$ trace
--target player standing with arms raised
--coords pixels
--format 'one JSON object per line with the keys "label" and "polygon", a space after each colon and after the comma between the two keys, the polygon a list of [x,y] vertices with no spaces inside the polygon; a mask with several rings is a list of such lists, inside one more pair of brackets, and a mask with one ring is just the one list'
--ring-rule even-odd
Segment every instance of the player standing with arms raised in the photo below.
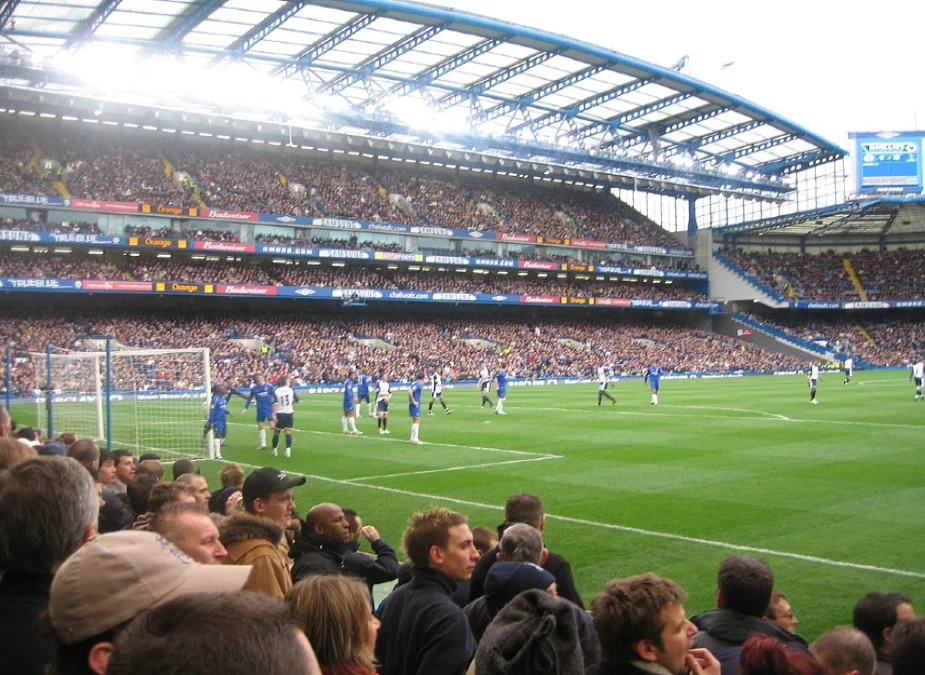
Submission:
{"label": "player standing with arms raised", "polygon": [[356,368],[351,366],[344,384],[343,393],[343,401],[342,430],[343,434],[362,435],[363,432],[357,429],[355,419],[356,412],[359,408],[358,398],[355,389],[357,375]]}
{"label": "player standing with arms raised", "polygon": [[481,395],[481,407],[484,409],[486,402],[490,407],[494,405],[491,401],[488,395],[492,378],[491,379],[487,365],[483,365],[479,372],[479,383]]}
{"label": "player standing with arms raised", "polygon": [[508,376],[504,368],[500,367],[496,372],[495,379],[497,382],[497,395],[498,399],[495,411],[495,415],[505,415],[504,409],[504,404],[506,397],[506,392]]}
{"label": "player standing with arms raised", "polygon": [[597,406],[600,407],[604,397],[608,398],[612,403],[612,405],[616,405],[617,401],[606,391],[610,380],[610,370],[609,366],[603,365],[598,368],[598,381],[599,385]]}
{"label": "player standing with arms raised", "polygon": [[389,404],[391,396],[391,388],[385,373],[380,373],[377,385],[376,403],[377,415],[377,425],[379,429],[379,435],[391,434],[387,427],[388,422]]}
{"label": "player standing with arms raised", "polygon": [[659,392],[660,378],[667,375],[666,371],[658,366],[650,366],[647,370],[644,376],[644,382],[648,383],[651,393],[651,399],[650,404],[657,406],[659,405],[658,394]]}
{"label": "player standing with arms raised", "polygon": [[916,389],[914,401],[922,400],[923,394],[922,392],[923,380],[925,380],[925,364],[921,359],[912,366],[912,370],[909,377],[911,382],[914,378]]}
{"label": "player standing with arms raised", "polygon": [[435,368],[431,376],[431,398],[429,403],[428,412],[429,417],[433,415],[433,406],[435,401],[439,400],[441,405],[445,411],[445,414],[452,414],[453,410],[448,408],[442,393],[442,381],[441,376],[436,368]]}
{"label": "player standing with arms raised", "polygon": [[808,381],[810,389],[810,402],[813,404],[818,404],[816,397],[817,387],[819,381],[824,381],[820,374],[820,372],[818,364],[814,362],[811,366],[810,373],[808,377]]}
{"label": "player standing with arms raised", "polygon": [[262,374],[258,374],[255,379],[256,383],[251,389],[241,414],[246,415],[252,401],[256,401],[256,416],[260,444],[258,450],[266,450],[266,434],[265,423],[269,422],[273,426],[274,387],[267,382]]}
{"label": "player standing with arms raised", "polygon": [[424,371],[419,371],[415,376],[415,380],[412,384],[408,392],[409,404],[409,415],[412,420],[410,438],[410,443],[415,444],[420,444],[419,432],[421,413],[421,400],[423,388],[423,379],[425,375]]}
{"label": "player standing with arms raised", "polygon": [[274,427],[273,431],[271,456],[277,457],[280,432],[284,430],[286,447],[284,456],[287,458],[291,456],[292,436],[294,421],[294,404],[300,401],[294,391],[288,384],[288,377],[284,375],[278,379],[276,388],[273,395],[274,399],[272,410]]}

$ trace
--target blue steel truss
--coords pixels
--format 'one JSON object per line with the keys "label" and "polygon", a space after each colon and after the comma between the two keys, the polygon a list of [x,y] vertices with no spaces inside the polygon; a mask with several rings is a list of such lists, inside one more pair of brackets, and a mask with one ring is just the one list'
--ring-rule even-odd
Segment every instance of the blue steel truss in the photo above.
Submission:
{"label": "blue steel truss", "polygon": [[[73,37],[67,41],[64,46],[68,48],[81,41],[91,38],[99,26],[101,26],[118,7],[122,0],[102,0],[90,16],[78,25],[73,34]],[[0,16],[0,26],[5,25],[2,16]],[[18,4],[18,1],[8,3],[14,6]]]}

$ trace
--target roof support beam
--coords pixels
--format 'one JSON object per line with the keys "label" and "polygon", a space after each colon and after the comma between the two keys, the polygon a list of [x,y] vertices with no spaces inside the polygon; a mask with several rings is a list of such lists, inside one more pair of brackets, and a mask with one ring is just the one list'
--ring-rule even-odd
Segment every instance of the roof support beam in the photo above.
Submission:
{"label": "roof support beam", "polygon": [[[563,120],[572,118],[590,109],[606,102],[637,90],[658,80],[658,75],[648,78],[634,81],[578,102],[574,105],[567,109],[547,114],[536,119],[533,123],[539,126],[545,126],[558,123]],[[511,133],[516,133],[526,125],[522,124],[511,129]]]}
{"label": "roof support beam", "polygon": [[559,51],[553,52],[540,52],[526,58],[467,87],[465,94],[452,94],[439,100],[436,109],[444,110],[460,103],[467,98],[474,101],[482,94],[491,88],[516,76],[558,55]]}
{"label": "roof support beam", "polygon": [[477,119],[472,121],[476,123],[492,121],[513,111],[530,105],[535,101],[545,97],[595,75],[607,68],[607,66],[601,65],[588,68],[529,92],[512,101],[496,106],[488,110]]}
{"label": "roof support beam", "polygon": [[325,89],[325,93],[337,94],[359,81],[368,77],[375,71],[414,49],[443,31],[444,27],[435,25],[422,27],[359,64],[352,72],[334,79]]}
{"label": "roof support beam", "polygon": [[[284,78],[288,78],[308,68],[315,60],[350,38],[358,32],[369,25],[378,18],[379,14],[361,14],[329,34],[309,47],[297,56],[294,63],[282,65],[274,69],[272,73],[273,76],[280,75]],[[269,30],[265,31],[264,36],[293,15],[288,13]]]}
{"label": "roof support beam", "polygon": [[197,26],[208,18],[215,11],[225,4],[226,0],[205,0],[192,6],[192,11],[176,19],[156,36],[155,40],[161,43],[162,51],[167,52],[175,48],[178,43],[182,42],[183,38]]}
{"label": "roof support beam", "polygon": [[748,122],[723,129],[703,137],[696,138],[682,145],[678,145],[676,149],[667,154],[669,155],[684,151],[692,152],[702,147],[739,134],[747,132],[765,124],[765,120],[752,120]]}
{"label": "roof support beam", "polygon": [[[89,17],[80,23],[75,29],[72,36],[62,46],[62,50],[67,50],[79,42],[89,39],[117,8],[122,0],[102,0],[97,6]],[[18,0],[10,0],[6,6],[14,6],[18,4]],[[5,24],[0,15],[0,27]]]}
{"label": "roof support beam", "polygon": [[395,87],[389,91],[389,95],[396,96],[403,96],[418,91],[449,72],[504,43],[504,38],[494,38],[484,40],[461,52],[447,58],[424,71],[415,77],[413,81]]}
{"label": "roof support beam", "polygon": [[784,174],[808,168],[811,163],[818,164],[843,158],[844,154],[832,152],[826,149],[814,149],[798,154],[798,155],[760,166],[763,173],[777,173]]}
{"label": "roof support beam", "polygon": [[[694,92],[679,93],[667,98],[661,99],[650,104],[635,108],[616,117],[583,127],[576,132],[568,134],[569,138],[578,141],[588,138],[603,131],[610,131],[617,137],[617,130],[623,127],[626,123],[640,118],[646,115],[694,97]],[[640,133],[638,129],[629,129],[633,134]]]}
{"label": "roof support beam", "polygon": [[786,143],[796,139],[795,135],[787,133],[726,153],[719,157],[724,161],[734,161],[746,156],[772,148]]}
{"label": "roof support beam", "polygon": [[4,4],[2,8],[0,8],[0,31],[4,28],[11,19],[14,12],[19,4],[20,0],[7,0]]}

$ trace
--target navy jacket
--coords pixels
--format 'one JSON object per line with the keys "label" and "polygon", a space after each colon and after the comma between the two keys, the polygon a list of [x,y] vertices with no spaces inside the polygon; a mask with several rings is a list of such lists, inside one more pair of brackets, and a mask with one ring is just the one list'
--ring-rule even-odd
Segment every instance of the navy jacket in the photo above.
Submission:
{"label": "navy jacket", "polygon": [[397,588],[383,600],[376,613],[382,624],[377,637],[375,652],[380,675],[464,675],[477,647],[468,621],[463,612],[450,598],[457,584],[444,574],[430,568],[415,568],[411,582]]}
{"label": "navy jacket", "polygon": [[[542,567],[555,576],[559,596],[570,601],[583,608],[584,604],[577,591],[570,565],[565,559],[555,553],[549,552],[547,559]],[[487,552],[480,558],[472,575],[470,586],[469,603],[484,595],[484,585],[489,569],[497,561],[498,545]]]}
{"label": "navy jacket", "polygon": [[697,648],[706,648],[720,661],[723,675],[739,675],[739,657],[742,646],[754,633],[777,637],[789,648],[794,650],[808,652],[808,644],[801,636],[787,632],[774,624],[757,617],[732,610],[712,610],[695,616],[690,619],[700,631],[693,637],[693,646]]}
{"label": "navy jacket", "polygon": [[51,574],[36,574],[21,572],[6,572],[0,579],[0,672],[20,675],[44,675],[46,666],[54,660],[57,645],[53,638],[40,637],[36,629],[36,624],[40,616],[47,610],[51,583],[53,578]]}
{"label": "navy jacket", "polygon": [[358,552],[359,545],[357,541],[346,544],[338,543],[304,529],[290,550],[290,556],[296,561],[291,572],[294,584],[307,576],[321,574],[348,574],[362,578],[372,591],[372,585],[397,580],[399,566],[395,550],[381,538],[371,544],[376,556]]}

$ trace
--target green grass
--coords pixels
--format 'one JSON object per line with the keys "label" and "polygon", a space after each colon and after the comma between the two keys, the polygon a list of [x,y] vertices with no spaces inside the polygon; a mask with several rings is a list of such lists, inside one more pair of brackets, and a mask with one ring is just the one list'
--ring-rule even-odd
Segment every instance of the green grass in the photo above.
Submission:
{"label": "green grass", "polygon": [[[354,508],[396,545],[410,512],[442,503],[468,514],[472,525],[497,526],[508,495],[525,490],[542,496],[548,515],[545,537],[549,547],[569,559],[586,604],[608,579],[652,570],[678,581],[690,593],[685,608],[691,613],[714,607],[716,566],[738,546],[756,549],[774,568],[777,587],[789,595],[803,634],[810,638],[835,625],[849,623],[854,600],[871,589],[899,590],[921,601],[925,596],[925,545],[921,535],[925,505],[925,403],[915,403],[905,372],[858,374],[848,388],[833,374],[819,388],[820,405],[809,405],[805,378],[797,376],[663,382],[660,407],[650,407],[647,389],[640,381],[617,382],[611,389],[620,405],[596,408],[596,384],[510,389],[505,418],[481,409],[475,389],[446,391],[455,414],[422,418],[421,447],[406,443],[410,425],[402,391],[393,400],[390,437],[379,437],[373,419],[361,418],[362,438],[340,434],[340,396],[306,396],[297,407],[293,459],[272,458],[258,451],[253,411],[243,418],[235,399],[225,459],[256,465],[273,464],[314,477],[295,494],[300,511],[325,500]],[[202,471],[215,484],[219,465],[211,463]],[[13,411],[26,423],[34,406]]]}

